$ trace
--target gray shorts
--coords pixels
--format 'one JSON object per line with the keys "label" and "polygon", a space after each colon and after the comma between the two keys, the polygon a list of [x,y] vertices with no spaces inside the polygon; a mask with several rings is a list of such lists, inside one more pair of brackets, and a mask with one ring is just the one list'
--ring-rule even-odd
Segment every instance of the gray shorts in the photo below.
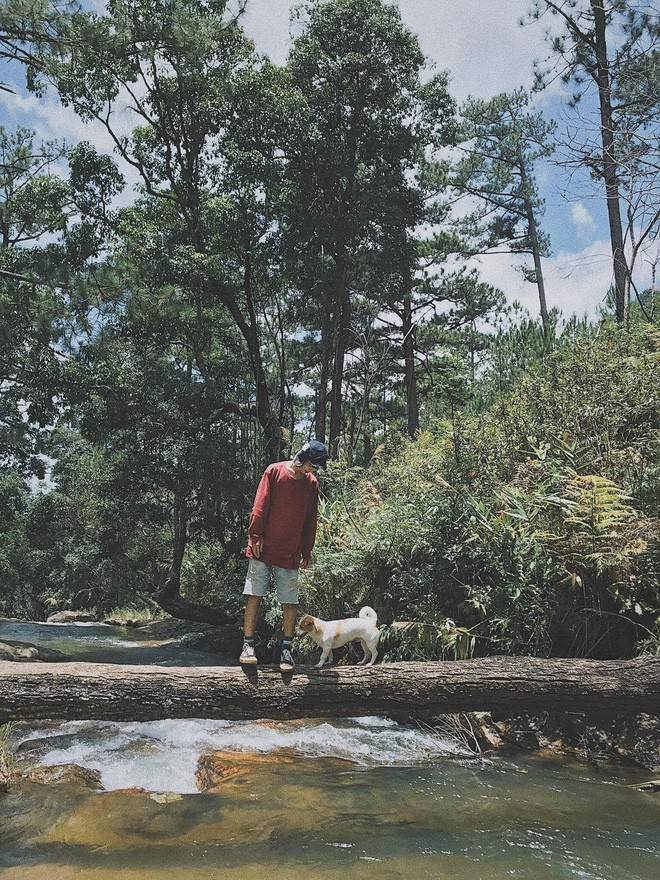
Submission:
{"label": "gray shorts", "polygon": [[259,560],[252,558],[249,561],[248,571],[243,594],[262,597],[267,594],[269,585],[271,570],[273,573],[278,601],[282,604],[288,604],[297,605],[299,601],[298,585],[299,573],[298,569],[288,569],[277,566],[268,565]]}

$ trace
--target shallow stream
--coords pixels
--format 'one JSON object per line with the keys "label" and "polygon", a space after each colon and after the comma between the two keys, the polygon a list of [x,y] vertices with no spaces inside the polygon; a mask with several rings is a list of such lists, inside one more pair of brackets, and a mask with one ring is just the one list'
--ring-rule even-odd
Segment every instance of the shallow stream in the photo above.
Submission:
{"label": "shallow stream", "polygon": [[[339,721],[233,722],[199,720],[128,723],[87,722],[16,724],[11,735],[17,766],[76,764],[99,771],[102,789],[95,791],[75,783],[42,785],[22,780],[0,802],[0,877],[4,880],[153,880],[174,874],[175,880],[395,880],[505,880],[560,880],[656,880],[660,873],[660,796],[631,789],[630,784],[649,775],[633,768],[527,756],[474,758],[451,730],[432,735],[379,717]],[[107,652],[141,640],[135,635],[108,628],[109,646],[95,629],[60,625],[56,644],[37,638],[47,628],[22,624],[31,631],[22,637],[82,658],[68,643],[87,644],[86,660],[107,658]],[[258,764],[204,792],[197,790],[196,771],[199,757],[218,750],[272,756],[272,763]],[[19,639],[0,625],[0,637]]]}

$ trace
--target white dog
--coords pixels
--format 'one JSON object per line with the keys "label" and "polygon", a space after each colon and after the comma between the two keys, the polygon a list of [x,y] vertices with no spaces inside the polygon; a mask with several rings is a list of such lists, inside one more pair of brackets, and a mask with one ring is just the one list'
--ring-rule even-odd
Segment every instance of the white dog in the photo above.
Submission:
{"label": "white dog", "polygon": [[377,613],[370,607],[366,606],[360,609],[359,617],[339,620],[325,621],[310,615],[303,616],[296,628],[296,632],[299,636],[310,635],[322,649],[322,654],[316,668],[322,667],[328,659],[332,662],[332,650],[355,640],[360,641],[364,652],[364,657],[358,665],[373,665],[378,655],[377,647],[380,633],[377,625]]}

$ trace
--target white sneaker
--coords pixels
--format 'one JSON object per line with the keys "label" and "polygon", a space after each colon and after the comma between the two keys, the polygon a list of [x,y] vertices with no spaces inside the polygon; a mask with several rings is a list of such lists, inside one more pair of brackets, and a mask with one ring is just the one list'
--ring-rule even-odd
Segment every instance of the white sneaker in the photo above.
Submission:
{"label": "white sneaker", "polygon": [[279,667],[280,671],[285,672],[293,672],[295,668],[295,664],[291,650],[287,648],[282,648],[281,655]]}
{"label": "white sneaker", "polygon": [[254,646],[248,643],[244,643],[242,649],[239,659],[240,664],[248,664],[253,665],[258,663],[257,658],[255,653]]}

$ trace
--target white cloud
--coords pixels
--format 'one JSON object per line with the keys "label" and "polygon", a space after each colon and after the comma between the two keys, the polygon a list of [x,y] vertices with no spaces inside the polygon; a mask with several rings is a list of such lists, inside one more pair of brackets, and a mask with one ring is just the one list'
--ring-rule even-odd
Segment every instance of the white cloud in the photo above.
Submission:
{"label": "white cloud", "polygon": [[[103,124],[98,120],[83,121],[71,107],[64,107],[51,87],[42,98],[28,92],[12,94],[0,91],[0,110],[5,126],[11,120],[14,124],[30,128],[36,132],[36,140],[65,142],[70,146],[83,141],[89,141],[99,153],[113,156],[126,180],[127,184],[125,191],[115,202],[116,207],[131,203],[135,186],[140,180],[136,170],[121,159],[115,150],[115,143]],[[136,114],[129,109],[127,100],[123,102],[120,96],[117,109],[113,111],[114,129],[119,135],[129,135],[137,122]]]}
{"label": "white cloud", "polygon": [[[608,290],[613,283],[612,260],[610,246],[608,240],[599,240],[590,244],[580,252],[561,251],[551,257],[542,260],[548,308],[558,308],[564,317],[588,315],[591,319],[597,317],[600,308],[604,306]],[[539,313],[538,291],[535,285],[526,281],[516,269],[517,265],[525,265],[531,268],[531,259],[505,254],[480,257],[479,262],[480,273],[483,280],[500,288],[506,295],[509,303],[518,300],[533,316]],[[640,269],[637,283],[641,290],[650,283],[650,269],[648,265]]]}
{"label": "white cloud", "polygon": [[451,92],[460,101],[471,95],[485,98],[501,92],[532,84],[532,66],[535,59],[544,58],[548,53],[543,34],[544,28],[536,22],[521,28],[519,21],[529,9],[529,0],[481,0],[467,3],[463,0],[443,0],[442,4],[418,0],[401,0],[398,4],[404,21],[418,36],[422,49],[442,69],[451,71]]}
{"label": "white cloud", "polygon": [[[395,4],[399,7],[404,23],[417,35],[425,55],[440,69],[449,69],[452,79],[451,92],[460,102],[470,94],[480,97],[489,97],[498,92],[515,89],[521,85],[532,86],[532,63],[549,55],[544,33],[547,23],[533,23],[521,28],[519,21],[529,10],[529,0],[480,0],[467,3],[463,0],[444,0],[440,3],[429,0],[400,0]],[[285,61],[290,43],[290,12],[298,0],[250,0],[242,22],[246,32],[255,42],[257,49],[267,54],[279,64]],[[560,88],[559,82],[552,90]]]}
{"label": "white cloud", "polygon": [[571,209],[571,214],[573,222],[578,230],[579,231],[590,230],[595,228],[595,222],[591,214],[582,202],[576,202]]}

